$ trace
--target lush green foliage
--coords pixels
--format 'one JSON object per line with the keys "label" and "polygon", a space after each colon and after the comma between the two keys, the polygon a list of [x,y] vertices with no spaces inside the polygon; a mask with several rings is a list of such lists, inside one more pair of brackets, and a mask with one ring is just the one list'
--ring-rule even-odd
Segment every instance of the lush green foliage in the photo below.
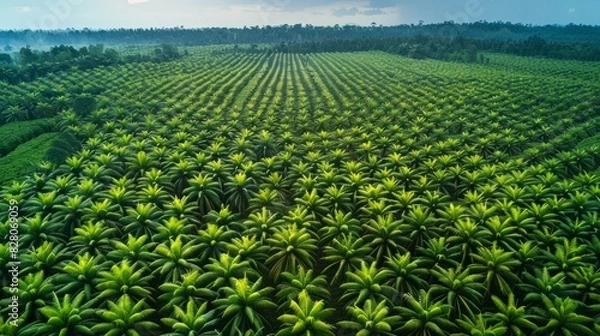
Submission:
{"label": "lush green foliage", "polygon": [[0,126],[0,139],[2,139],[0,146],[0,157],[5,156],[20,145],[34,138],[43,133],[51,132],[53,130],[55,122],[52,118],[47,118],[45,119],[41,119],[29,121],[18,121],[12,122],[6,125]]}
{"label": "lush green foliage", "polygon": [[37,137],[20,145],[13,151],[4,157],[0,158],[0,169],[2,173],[0,177],[0,185],[9,185],[12,181],[23,177],[34,172],[38,171],[37,163],[44,161],[46,158],[46,154],[52,147],[52,142],[58,137],[59,133],[45,133]]}
{"label": "lush green foliage", "polygon": [[[594,173],[600,163],[599,147],[574,148],[578,143],[600,131],[600,117],[595,99],[600,93],[598,64],[528,59],[490,54],[489,66],[416,60],[380,52],[309,54],[263,53],[214,56],[211,49],[200,49],[183,59],[166,63],[143,63],[57,74],[19,86],[0,85],[18,91],[37,86],[63,86],[66,91],[102,85],[111,89],[95,94],[96,108],[86,120],[69,110],[60,113],[59,126],[84,140],[83,148],[60,165],[43,164],[39,173],[2,189],[2,200],[19,199],[22,274],[19,291],[24,335],[39,327],[48,334],[137,335],[333,335],[338,334],[381,335],[595,335],[600,329],[600,241],[598,234],[600,202],[600,177]],[[9,279],[2,261],[0,275],[3,288]],[[2,212],[2,236],[8,232],[6,213]],[[0,259],[8,260],[7,245],[0,245]],[[0,319],[2,333],[17,335]]]}

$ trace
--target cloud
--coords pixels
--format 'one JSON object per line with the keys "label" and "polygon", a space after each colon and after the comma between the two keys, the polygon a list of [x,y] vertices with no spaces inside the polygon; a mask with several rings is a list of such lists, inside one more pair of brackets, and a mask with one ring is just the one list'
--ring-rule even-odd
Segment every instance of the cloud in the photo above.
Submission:
{"label": "cloud", "polygon": [[367,10],[361,12],[361,14],[366,16],[383,15],[388,14],[387,12],[380,8],[376,8]]}
{"label": "cloud", "polygon": [[373,8],[387,8],[398,7],[399,5],[398,1],[396,0],[369,0],[368,3],[368,7]]}
{"label": "cloud", "polygon": [[33,9],[34,8],[27,6],[23,6],[25,7],[18,7],[18,11],[21,13],[28,13],[32,11]]}
{"label": "cloud", "polygon": [[576,12],[576,8],[569,8],[568,12],[571,13],[572,13]]}
{"label": "cloud", "polygon": [[149,0],[127,0],[128,3],[133,5],[145,3],[151,1]]}
{"label": "cloud", "polygon": [[358,8],[357,7],[354,7],[350,8],[341,8],[335,9],[332,11],[332,15],[337,17],[348,16],[354,16],[359,14],[360,12]]}

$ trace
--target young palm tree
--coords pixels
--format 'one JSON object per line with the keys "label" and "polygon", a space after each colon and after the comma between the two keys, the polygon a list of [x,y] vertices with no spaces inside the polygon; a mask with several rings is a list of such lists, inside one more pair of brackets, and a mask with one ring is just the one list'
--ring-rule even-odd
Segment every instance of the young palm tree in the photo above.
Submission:
{"label": "young palm tree", "polygon": [[229,179],[224,186],[224,197],[227,203],[237,212],[242,216],[245,216],[247,211],[250,199],[254,197],[258,188],[255,182],[251,177],[247,177],[246,173],[238,173]]}
{"label": "young palm tree", "polygon": [[365,241],[369,242],[368,246],[371,248],[371,255],[379,265],[383,264],[386,258],[391,258],[394,254],[407,251],[406,247],[410,244],[410,238],[406,237],[401,229],[402,223],[399,221],[395,220],[392,214],[388,214],[384,216],[379,216],[375,219],[370,220],[368,223],[363,224],[363,229],[366,234],[364,236]]}
{"label": "young palm tree", "polygon": [[[30,273],[19,280],[18,290],[19,304],[19,318],[22,319],[23,325],[26,325],[35,321],[43,320],[42,319],[40,308],[51,304],[52,294],[54,290],[54,285],[51,279],[45,276],[43,270],[36,273]],[[9,305],[11,298],[7,296],[5,299],[0,300],[0,303],[4,309],[2,309],[3,314],[8,312]]]}
{"label": "young palm tree", "polygon": [[402,327],[395,331],[398,335],[419,336],[431,336],[436,335],[443,336],[455,330],[456,326],[449,318],[450,306],[442,301],[434,301],[430,292],[421,289],[417,298],[412,297],[411,295],[405,294],[406,306],[401,306],[395,307],[401,320]]}
{"label": "young palm tree", "polygon": [[476,274],[472,275],[467,267],[463,272],[460,268],[447,270],[438,266],[430,271],[437,280],[439,282],[431,286],[431,293],[435,299],[440,299],[446,298],[446,302],[451,308],[450,315],[456,318],[467,317],[473,317],[480,313],[484,293],[486,288],[480,281],[484,276]]}
{"label": "young palm tree", "polygon": [[115,240],[111,241],[111,245],[113,246],[113,250],[104,255],[109,259],[116,263],[122,260],[129,260],[134,265],[145,267],[149,265],[151,261],[156,258],[156,254],[152,252],[158,243],[152,242],[146,243],[148,236],[144,235],[138,237],[128,234],[126,243]]}
{"label": "young palm tree", "polygon": [[175,217],[181,219],[185,219],[192,223],[196,224],[200,224],[200,214],[196,211],[194,203],[190,201],[188,195],[181,197],[174,196],[170,203],[165,204],[165,210],[160,218],[165,219],[171,217]]}
{"label": "young palm tree", "polygon": [[334,336],[334,327],[325,321],[333,314],[334,308],[325,308],[325,303],[321,300],[314,302],[306,291],[299,292],[298,301],[292,300],[289,304],[293,314],[286,314],[282,315],[277,319],[283,323],[283,327],[277,332],[276,336],[292,336],[296,335],[303,336],[307,336],[311,335],[318,336]]}
{"label": "young palm tree", "polygon": [[70,237],[74,234],[75,228],[80,226],[81,222],[81,218],[83,214],[83,209],[88,206],[91,202],[89,198],[85,198],[81,195],[75,194],[75,195],[68,197],[64,204],[58,204],[56,207],[56,218],[60,218],[63,223],[64,227],[63,232]]}
{"label": "young palm tree", "polygon": [[443,231],[438,224],[438,219],[434,217],[430,211],[425,207],[419,204],[416,204],[409,210],[403,219],[404,223],[399,228],[402,233],[408,236],[410,242],[408,246],[408,250],[413,251],[418,246],[423,246],[424,242],[436,237],[442,236]]}
{"label": "young palm tree", "polygon": [[162,220],[162,225],[157,228],[157,233],[151,237],[154,242],[163,242],[176,239],[178,236],[185,243],[189,242],[192,238],[192,236],[196,228],[194,224],[189,223],[186,218],[180,219],[176,217],[171,217]]}
{"label": "young palm tree", "polygon": [[297,225],[293,225],[286,227],[276,228],[276,232],[271,237],[267,239],[267,243],[271,246],[270,256],[266,262],[271,268],[270,274],[276,282],[280,274],[285,271],[292,272],[299,266],[309,269],[314,265],[315,259],[315,252],[317,249],[317,242],[308,232],[305,228],[298,229]]}
{"label": "young palm tree", "polygon": [[136,270],[136,266],[130,266],[130,261],[124,260],[117,264],[113,265],[109,271],[102,271],[98,273],[101,278],[96,287],[98,294],[93,300],[92,305],[102,305],[112,300],[117,299],[124,295],[130,296],[144,300],[148,298],[152,301],[152,295],[153,291],[148,283],[154,278],[150,275],[144,275],[144,273],[149,273],[148,269],[142,268]]}
{"label": "young palm tree", "polygon": [[307,208],[301,205],[296,205],[296,207],[288,211],[287,214],[282,217],[283,223],[288,226],[293,225],[301,229],[303,228],[307,230],[313,238],[318,239],[318,232],[321,228],[321,223],[316,219],[314,214]]}
{"label": "young palm tree", "polygon": [[277,214],[270,213],[265,207],[258,213],[253,213],[249,215],[247,220],[242,224],[246,228],[242,235],[246,236],[251,235],[256,236],[261,243],[266,242],[276,231],[284,222],[283,220],[279,219]]}
{"label": "young palm tree", "polygon": [[245,229],[243,225],[237,221],[239,215],[231,211],[228,206],[224,206],[222,205],[219,211],[213,210],[210,211],[202,218],[204,223],[213,223],[220,227],[223,227],[229,230],[240,232]]}
{"label": "young palm tree", "polygon": [[473,318],[466,316],[456,321],[458,326],[462,328],[464,333],[460,333],[455,335],[463,335],[466,333],[473,335],[500,336],[504,336],[507,332],[507,328],[500,323],[498,323],[491,325],[489,320],[485,318],[483,314],[479,314]]}
{"label": "young palm tree", "polygon": [[108,301],[108,309],[101,309],[96,313],[104,322],[99,323],[90,328],[94,334],[101,333],[107,336],[119,336],[124,335],[139,336],[148,334],[159,328],[159,325],[151,321],[151,317],[155,310],[151,308],[147,308],[147,305],[143,299],[135,303],[132,300],[129,295],[125,294],[120,297],[116,303],[112,301]]}
{"label": "young palm tree", "polygon": [[278,286],[278,290],[276,296],[280,303],[279,309],[287,308],[287,304],[292,300],[297,300],[300,292],[306,291],[312,299],[317,299],[328,300],[330,296],[330,292],[326,289],[328,284],[325,276],[322,275],[314,277],[313,270],[306,270],[300,266],[295,273],[285,272],[281,274],[283,282]]}
{"label": "young palm tree", "polygon": [[518,284],[517,287],[521,292],[526,293],[524,297],[524,302],[528,304],[542,304],[542,297],[545,296],[552,300],[558,297],[562,298],[569,297],[577,297],[578,292],[575,288],[574,284],[568,282],[564,273],[560,272],[554,275],[550,275],[549,269],[545,266],[542,270],[538,269],[535,269],[533,274],[527,273],[523,273],[523,282]]}
{"label": "young palm tree", "polygon": [[318,220],[322,219],[326,214],[330,212],[326,206],[327,202],[323,197],[319,196],[316,189],[313,189],[309,192],[305,192],[303,196],[294,200],[296,204],[308,210],[313,217]]}
{"label": "young palm tree", "polygon": [[347,307],[348,312],[352,319],[352,320],[339,321],[337,325],[341,328],[356,331],[356,335],[371,336],[390,336],[395,335],[391,332],[399,322],[400,318],[397,316],[388,316],[389,311],[383,300],[377,304],[370,300],[365,301],[363,309],[355,306]]}
{"label": "young palm tree", "polygon": [[485,276],[484,284],[487,288],[485,298],[489,298],[489,295],[498,291],[504,295],[512,293],[514,285],[519,283],[519,278],[513,272],[515,267],[519,266],[520,262],[513,258],[514,253],[505,251],[494,244],[491,249],[484,247],[479,248],[476,253],[471,254],[475,264],[471,266],[472,272],[481,274]]}
{"label": "young palm tree", "polygon": [[324,247],[324,254],[323,261],[327,262],[328,265],[324,268],[323,273],[330,273],[335,271],[330,283],[334,284],[343,279],[343,276],[348,272],[355,272],[360,266],[361,261],[367,260],[368,261],[373,259],[367,256],[371,253],[371,248],[366,244],[362,238],[356,238],[352,235],[347,235],[343,234],[339,241],[336,237],[331,243]]}
{"label": "young palm tree", "polygon": [[498,297],[493,295],[491,298],[496,308],[497,312],[488,314],[491,322],[497,322],[502,324],[506,329],[507,336],[522,336],[529,335],[538,328],[535,322],[536,319],[534,315],[528,314],[526,311],[525,306],[517,306],[515,295],[511,293],[508,296],[506,303]]}
{"label": "young palm tree", "polygon": [[425,280],[428,273],[427,270],[420,266],[421,259],[411,257],[411,253],[409,252],[403,254],[397,254],[386,260],[385,267],[393,272],[393,274],[388,282],[396,292],[398,298],[403,298],[404,294],[417,295],[419,290],[427,287],[427,281]]}
{"label": "young palm tree", "polygon": [[569,272],[579,267],[585,266],[590,256],[586,251],[586,245],[579,245],[576,238],[571,239],[573,240],[562,239],[562,244],[555,244],[555,251],[553,254],[548,251],[544,250],[541,252],[548,265],[549,271],[554,271]]}
{"label": "young palm tree", "polygon": [[191,335],[204,336],[215,336],[222,335],[216,330],[219,322],[215,310],[208,311],[208,302],[204,302],[199,307],[193,299],[188,299],[186,306],[185,311],[177,305],[173,306],[173,313],[171,317],[161,318],[161,322],[165,325],[171,328],[171,332],[164,336],[187,336]]}
{"label": "young palm tree", "polygon": [[60,273],[53,277],[53,282],[59,287],[55,292],[60,295],[71,294],[78,296],[83,293],[83,298],[87,301],[91,300],[97,285],[100,281],[98,273],[106,269],[106,264],[101,256],[91,256],[88,252],[77,255],[77,261],[72,260],[64,265]]}
{"label": "young palm tree", "polygon": [[243,261],[239,255],[233,257],[228,254],[221,254],[219,259],[211,259],[209,263],[204,266],[205,271],[198,280],[204,287],[217,291],[224,286],[234,278],[240,278],[244,276],[252,279],[260,276],[255,270],[251,268],[249,261]]}
{"label": "young palm tree", "polygon": [[587,266],[589,267],[581,267],[571,272],[567,273],[568,278],[574,283],[582,302],[587,303],[591,297],[595,297],[596,293],[600,293],[600,271],[592,265]]}
{"label": "young palm tree", "polygon": [[340,299],[345,302],[349,302],[353,305],[362,305],[368,298],[376,301],[385,301],[389,302],[396,293],[394,288],[387,284],[393,275],[392,271],[388,269],[377,269],[376,262],[372,262],[369,267],[364,261],[361,261],[361,268],[355,271],[346,273],[346,281],[339,287],[345,291]]}
{"label": "young palm tree", "polygon": [[353,218],[351,212],[345,213],[339,210],[335,210],[334,212],[327,215],[323,220],[324,226],[319,230],[320,244],[324,246],[336,238],[340,239],[342,235],[354,235],[358,236],[361,232],[360,223],[357,219]]}
{"label": "young palm tree", "polygon": [[160,274],[160,278],[167,281],[176,282],[180,280],[182,274],[186,273],[186,271],[197,270],[201,267],[196,265],[199,259],[193,257],[202,247],[192,242],[185,244],[182,243],[181,236],[177,236],[174,240],[170,239],[168,243],[163,243],[157,246],[154,252],[156,256],[153,261],[149,266],[150,268],[155,270],[154,273]]}
{"label": "young palm tree", "polygon": [[473,252],[484,246],[489,246],[491,243],[491,235],[489,231],[483,229],[469,218],[458,220],[453,227],[448,227],[448,229],[452,234],[448,239],[448,243],[462,247],[462,252],[461,265],[464,267],[472,263],[472,259],[468,258],[473,256]]}
{"label": "young palm tree", "polygon": [[19,335],[27,336],[32,335],[54,335],[59,336],[76,334],[79,335],[93,335],[91,328],[95,314],[94,310],[90,308],[83,308],[82,301],[85,299],[83,293],[76,295],[72,300],[70,295],[66,294],[62,299],[62,301],[58,299],[56,293],[53,293],[53,305],[40,308],[40,312],[45,318],[47,322],[38,322],[26,325],[20,330]]}
{"label": "young palm tree", "polygon": [[52,218],[51,213],[42,217],[42,213],[37,213],[35,216],[27,218],[25,222],[21,225],[21,230],[25,233],[20,235],[19,239],[19,243],[23,248],[30,247],[34,248],[39,246],[44,242],[49,242],[58,243],[66,241],[68,237],[62,230],[62,223],[56,218]]}
{"label": "young palm tree", "polygon": [[223,226],[218,226],[215,224],[209,223],[205,229],[198,230],[198,236],[185,246],[189,249],[193,249],[187,256],[195,255],[198,257],[193,259],[202,264],[211,258],[218,259],[223,254],[227,252],[227,244],[234,238],[238,237],[239,235],[236,231],[230,230]]}
{"label": "young palm tree", "polygon": [[261,288],[262,278],[259,278],[255,283],[251,284],[247,277],[239,279],[231,279],[230,286],[222,288],[223,298],[217,300],[213,302],[219,311],[224,324],[222,330],[225,334],[234,335],[235,329],[244,330],[253,330],[257,331],[263,328],[266,324],[266,320],[262,312],[277,308],[277,305],[268,299],[268,295],[274,290],[270,287]]}
{"label": "young palm tree", "polygon": [[116,228],[107,228],[103,220],[95,223],[89,221],[80,227],[75,229],[76,235],[72,237],[68,245],[68,248],[81,254],[88,252],[95,256],[103,255],[107,253],[111,250],[111,245],[110,247],[111,240],[116,238],[118,233]]}
{"label": "young palm tree", "polygon": [[544,320],[546,325],[534,331],[533,335],[548,335],[552,336],[559,335],[594,335],[597,333],[590,328],[595,328],[595,324],[594,319],[577,313],[579,306],[577,302],[567,298],[563,299],[559,298],[552,300],[546,296],[542,296],[543,308],[533,308]]}
{"label": "young palm tree", "polygon": [[268,273],[268,269],[265,265],[265,263],[268,258],[269,247],[263,244],[253,235],[248,236],[244,236],[232,239],[232,240],[228,245],[227,250],[231,252],[234,256],[239,256],[241,261],[247,261],[253,269],[258,271],[259,273],[264,274]]}
{"label": "young palm tree", "polygon": [[461,252],[461,246],[449,246],[446,237],[438,237],[426,242],[425,245],[417,248],[416,255],[420,258],[422,266],[426,268],[431,269],[437,265],[449,268],[458,266],[460,262]]}

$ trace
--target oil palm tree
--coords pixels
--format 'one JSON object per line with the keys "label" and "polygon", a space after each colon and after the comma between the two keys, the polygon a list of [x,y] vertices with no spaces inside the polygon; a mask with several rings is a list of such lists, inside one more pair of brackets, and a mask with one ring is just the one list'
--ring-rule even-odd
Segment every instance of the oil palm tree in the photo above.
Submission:
{"label": "oil palm tree", "polygon": [[436,237],[442,236],[443,232],[441,228],[437,225],[438,221],[426,207],[419,204],[414,204],[403,219],[403,223],[400,227],[399,230],[408,237],[410,242],[408,246],[408,251],[413,251],[418,246],[423,246],[424,242]]}
{"label": "oil palm tree", "polygon": [[227,244],[234,238],[238,237],[239,235],[236,231],[230,230],[223,226],[218,226],[210,222],[205,229],[198,230],[198,236],[185,246],[193,251],[187,256],[197,255],[197,258],[192,258],[201,264],[205,262],[211,258],[218,259],[220,255],[227,252]]}
{"label": "oil palm tree", "polygon": [[165,304],[159,313],[162,313],[171,307],[180,307],[183,303],[202,299],[211,300],[216,298],[216,293],[209,289],[204,287],[200,277],[201,273],[197,270],[195,270],[182,275],[182,280],[175,282],[168,282],[160,285],[159,290],[164,293],[158,297],[158,301]]}
{"label": "oil palm tree", "polygon": [[574,284],[568,282],[566,276],[562,271],[552,275],[547,267],[543,267],[542,269],[535,269],[533,274],[528,273],[522,274],[523,282],[518,284],[517,287],[521,292],[525,294],[524,299],[524,303],[531,304],[542,304],[542,297],[545,296],[553,300],[556,298],[576,297],[578,293]]}
{"label": "oil palm tree", "polygon": [[264,245],[253,235],[248,236],[244,236],[232,239],[228,245],[227,250],[235,256],[239,256],[241,261],[247,261],[253,269],[262,274],[266,274],[269,270],[265,265],[265,263],[269,256],[268,257],[269,246]]}
{"label": "oil palm tree", "polygon": [[77,260],[72,260],[66,263],[62,268],[61,272],[57,274],[53,277],[53,282],[58,288],[55,292],[60,295],[72,294],[77,296],[83,293],[83,299],[90,301],[95,293],[95,289],[100,280],[98,273],[106,269],[106,264],[101,256],[91,256],[88,252],[77,255]]}
{"label": "oil palm tree", "polygon": [[458,325],[464,332],[455,335],[463,335],[467,333],[471,335],[502,336],[504,336],[507,332],[507,328],[500,323],[489,325],[490,321],[485,318],[483,314],[479,314],[475,317],[470,317],[466,316],[456,321]]}
{"label": "oil palm tree", "polygon": [[226,203],[230,205],[232,209],[239,213],[241,216],[245,216],[247,211],[250,199],[253,198],[257,191],[258,187],[253,179],[244,173],[238,173],[229,179],[224,186],[224,196]]}
{"label": "oil palm tree", "polygon": [[455,331],[457,326],[450,320],[448,315],[451,309],[450,305],[441,301],[434,301],[430,292],[421,289],[417,298],[411,296],[405,293],[406,306],[394,307],[401,319],[401,327],[395,331],[397,334],[415,336],[430,336],[437,335],[441,336],[446,335],[450,332]]}
{"label": "oil palm tree", "polygon": [[384,216],[379,216],[375,219],[371,219],[368,223],[363,224],[363,229],[366,234],[364,236],[365,241],[369,242],[368,246],[372,249],[370,255],[375,259],[378,264],[383,264],[386,258],[391,258],[394,254],[407,251],[407,247],[410,243],[410,238],[406,237],[405,232],[401,231],[402,222],[395,220],[392,214],[388,214]]}
{"label": "oil palm tree", "polygon": [[390,279],[393,275],[392,271],[386,268],[378,269],[374,261],[368,266],[366,262],[362,261],[360,268],[352,272],[348,271],[346,274],[346,281],[339,287],[345,291],[340,299],[345,302],[349,302],[353,305],[362,305],[368,299],[379,301],[390,301],[396,295],[396,291],[392,286],[388,285]]}
{"label": "oil palm tree", "polygon": [[287,305],[291,300],[298,300],[298,295],[305,290],[312,299],[318,299],[327,300],[330,298],[330,294],[327,288],[328,283],[325,276],[321,275],[315,277],[313,270],[306,270],[300,266],[299,266],[295,273],[285,272],[281,274],[283,282],[278,286],[278,290],[276,296],[280,304],[279,309],[288,308]]}
{"label": "oil palm tree", "polygon": [[217,330],[219,321],[214,310],[208,310],[208,303],[204,302],[199,307],[193,299],[188,300],[184,310],[178,306],[173,306],[173,313],[171,317],[161,318],[161,322],[172,330],[170,332],[164,336],[186,336],[190,335],[205,336],[216,336],[221,335]]}
{"label": "oil palm tree", "polygon": [[260,330],[266,325],[265,312],[277,308],[277,305],[267,298],[274,289],[270,287],[262,287],[262,278],[259,278],[256,282],[252,283],[246,277],[239,279],[231,279],[230,286],[222,288],[223,298],[217,299],[213,303],[217,308],[224,323],[222,330],[225,334],[235,335],[235,328],[242,330]]}
{"label": "oil palm tree", "polygon": [[452,235],[448,239],[448,243],[452,244],[456,246],[461,246],[462,252],[461,265],[464,267],[472,263],[472,259],[473,254],[477,249],[491,244],[491,235],[489,231],[482,228],[469,218],[458,220],[453,227],[448,228]]}
{"label": "oil palm tree", "polygon": [[192,241],[185,244],[182,243],[181,236],[177,236],[174,241],[172,238],[168,243],[163,243],[157,246],[154,252],[156,256],[149,266],[149,268],[154,269],[154,273],[162,279],[173,282],[179,281],[182,274],[192,270],[198,270],[200,266],[197,266],[198,259],[194,257],[202,247],[197,245]]}
{"label": "oil palm tree", "polygon": [[518,283],[519,279],[513,272],[514,268],[519,266],[520,262],[513,258],[514,252],[505,251],[494,244],[491,249],[486,247],[479,248],[472,256],[474,263],[471,268],[474,273],[484,275],[485,278],[484,283],[486,290],[485,298],[489,298],[490,294],[498,291],[504,295],[510,294],[513,290],[514,285]]}
{"label": "oil palm tree", "polygon": [[150,237],[157,233],[158,228],[160,224],[159,220],[161,215],[160,209],[155,205],[151,203],[141,204],[143,203],[139,203],[133,208],[130,207],[126,208],[126,215],[120,219],[124,233],[130,233],[136,236],[148,235]]}
{"label": "oil palm tree", "polygon": [[249,235],[253,235],[257,237],[261,243],[264,242],[272,236],[276,232],[277,228],[283,225],[283,220],[279,219],[277,214],[271,213],[266,208],[262,208],[260,213],[253,213],[249,215],[247,220],[243,222],[243,226],[245,227],[245,231],[243,231],[244,236]]}
{"label": "oil palm tree", "polygon": [[525,306],[519,306],[515,298],[515,294],[509,294],[506,302],[493,294],[491,298],[497,311],[497,312],[489,314],[489,319],[493,322],[497,322],[506,327],[506,332],[507,336],[523,336],[531,334],[534,331],[538,329],[536,318],[534,315],[528,313]]}
{"label": "oil palm tree", "polygon": [[282,328],[277,332],[276,336],[289,336],[298,335],[307,336],[311,335],[318,336],[334,336],[334,327],[325,321],[333,314],[334,309],[325,307],[324,301],[321,300],[314,302],[306,291],[301,291],[298,295],[298,300],[292,300],[289,304],[293,314],[283,314],[277,319],[283,323]]}
{"label": "oil palm tree", "polygon": [[293,271],[299,266],[306,268],[310,268],[314,265],[315,259],[315,252],[317,249],[317,242],[308,232],[306,228],[299,229],[296,225],[286,227],[277,228],[274,234],[265,241],[271,246],[270,254],[271,256],[267,259],[266,264],[271,267],[270,274],[276,281],[281,273],[285,271]]}
{"label": "oil palm tree", "polygon": [[546,296],[542,296],[543,308],[534,308],[535,312],[541,316],[546,324],[542,327],[534,331],[533,335],[593,335],[597,333],[591,329],[595,328],[594,323],[594,319],[577,313],[579,306],[577,302],[567,298],[563,299],[559,298],[552,300]]}
{"label": "oil palm tree", "polygon": [[371,253],[371,248],[365,243],[364,239],[355,237],[352,235],[346,235],[344,233],[340,239],[334,238],[331,243],[324,247],[324,255],[323,260],[329,264],[324,268],[323,272],[330,274],[335,270],[330,283],[334,284],[344,279],[344,276],[348,271],[353,272],[359,268],[361,261],[366,260],[370,262],[371,258],[367,256]]}
{"label": "oil palm tree", "polygon": [[327,244],[336,238],[340,239],[342,235],[351,235],[353,234],[358,236],[361,231],[360,222],[352,216],[351,212],[345,213],[340,210],[334,210],[332,213],[323,218],[323,227],[319,231],[320,244],[325,245]]}
{"label": "oil palm tree", "polygon": [[419,290],[427,287],[427,281],[425,280],[428,273],[425,268],[420,267],[421,259],[412,257],[410,252],[403,254],[396,254],[386,260],[385,265],[386,269],[392,270],[392,274],[388,282],[388,283],[397,293],[398,298],[403,298],[405,293],[412,295],[418,295]]}
{"label": "oil palm tree", "polygon": [[90,221],[88,222],[75,230],[76,235],[71,238],[67,246],[73,251],[76,251],[80,253],[84,253],[88,252],[95,256],[107,254],[111,249],[111,245],[110,247],[111,240],[116,238],[118,233],[115,228],[107,227],[104,221],[99,221],[94,223]]}
{"label": "oil palm tree", "polygon": [[352,319],[341,321],[336,324],[341,328],[349,330],[356,331],[356,335],[367,336],[390,336],[395,335],[391,332],[394,330],[400,319],[398,316],[388,316],[389,310],[386,306],[384,301],[382,301],[377,304],[371,300],[367,300],[362,308],[354,306],[347,307],[348,312]]}
{"label": "oil palm tree", "polygon": [[445,298],[447,303],[451,308],[450,315],[456,318],[467,317],[473,317],[480,313],[484,294],[486,287],[479,281],[484,277],[479,274],[471,274],[468,268],[464,271],[459,268],[455,269],[444,269],[438,266],[430,271],[432,275],[436,278],[437,282],[431,285],[431,294],[436,299],[440,300]]}
{"label": "oil palm tree", "polygon": [[459,265],[461,258],[461,246],[450,246],[447,242],[446,237],[437,237],[439,238],[434,238],[426,242],[425,245],[417,248],[415,255],[419,257],[423,266],[430,269],[438,265],[445,267],[455,267]]}
{"label": "oil palm tree", "polygon": [[147,307],[147,305],[143,299],[135,303],[128,294],[123,294],[116,302],[108,301],[108,309],[101,309],[97,311],[97,315],[103,322],[94,325],[91,330],[94,334],[101,333],[108,336],[126,335],[139,336],[150,333],[159,328],[159,325],[152,321],[151,318],[155,310]]}
{"label": "oil palm tree", "polygon": [[46,306],[39,309],[46,321],[29,324],[25,326],[20,330],[19,335],[39,335],[39,334],[60,336],[76,334],[79,335],[93,335],[91,328],[93,324],[95,315],[95,311],[90,308],[84,308],[81,302],[85,299],[83,293],[78,294],[71,300],[71,295],[67,294],[60,301],[54,292],[52,306]]}
{"label": "oil palm tree", "polygon": [[149,273],[147,268],[142,267],[138,269],[134,266],[130,265],[131,261],[124,260],[117,264],[113,265],[109,271],[101,271],[98,273],[100,280],[96,286],[98,293],[96,297],[92,300],[92,305],[103,306],[104,303],[108,303],[112,300],[121,300],[123,294],[129,297],[136,298],[143,300],[148,298],[152,301],[152,295],[153,291],[148,283],[154,278],[150,275],[144,275]]}
{"label": "oil palm tree", "polygon": [[[52,303],[52,294],[54,290],[54,285],[51,278],[46,277],[43,271],[41,271],[34,273],[29,273],[19,280],[18,289],[19,305],[19,318],[22,319],[23,325],[42,320],[40,308],[47,306]],[[9,298],[7,294],[7,298],[0,300],[0,304],[5,308],[1,310],[4,313],[8,312],[9,306],[12,295]],[[8,292],[8,287],[4,290]]]}
{"label": "oil palm tree", "polygon": [[249,260],[243,261],[239,255],[234,257],[227,254],[221,254],[219,259],[213,259],[203,267],[205,271],[198,280],[201,285],[209,289],[217,291],[233,279],[245,277],[252,279],[260,276],[255,270],[251,268]]}
{"label": "oil palm tree", "polygon": [[149,237],[145,235],[138,237],[128,234],[127,239],[124,243],[115,239],[110,242],[113,248],[114,249],[104,255],[115,263],[124,260],[129,260],[134,265],[145,267],[149,265],[152,260],[156,258],[156,254],[152,252],[158,243],[152,242],[146,242]]}
{"label": "oil palm tree", "polygon": [[19,244],[23,247],[32,247],[34,248],[39,246],[44,242],[50,242],[57,243],[64,242],[68,236],[62,231],[62,223],[56,218],[52,218],[51,213],[44,216],[38,212],[33,217],[26,218],[25,222],[21,224],[21,230],[25,233],[20,235],[19,240]]}

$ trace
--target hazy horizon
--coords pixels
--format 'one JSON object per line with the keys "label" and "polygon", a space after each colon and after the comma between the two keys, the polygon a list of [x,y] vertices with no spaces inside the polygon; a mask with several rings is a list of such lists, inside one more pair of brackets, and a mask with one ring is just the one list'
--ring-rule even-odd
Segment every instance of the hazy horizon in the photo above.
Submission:
{"label": "hazy horizon", "polygon": [[326,26],[354,24],[364,26],[373,23],[389,26],[422,22],[426,24],[453,20],[458,23],[484,20],[490,22],[499,21],[538,25],[554,24],[565,25],[570,23],[592,25],[599,25],[597,15],[600,11],[600,3],[590,0],[568,1],[546,1],[536,0],[525,3],[514,0],[501,1],[497,0],[432,0],[410,1],[375,0],[344,1],[332,0],[310,0],[299,2],[288,0],[239,0],[221,1],[211,0],[203,1],[195,0],[87,0],[5,0],[0,6],[0,30],[42,29],[47,30],[64,29],[164,28],[183,26],[187,28],[260,26],[290,24],[310,24],[318,26]]}

